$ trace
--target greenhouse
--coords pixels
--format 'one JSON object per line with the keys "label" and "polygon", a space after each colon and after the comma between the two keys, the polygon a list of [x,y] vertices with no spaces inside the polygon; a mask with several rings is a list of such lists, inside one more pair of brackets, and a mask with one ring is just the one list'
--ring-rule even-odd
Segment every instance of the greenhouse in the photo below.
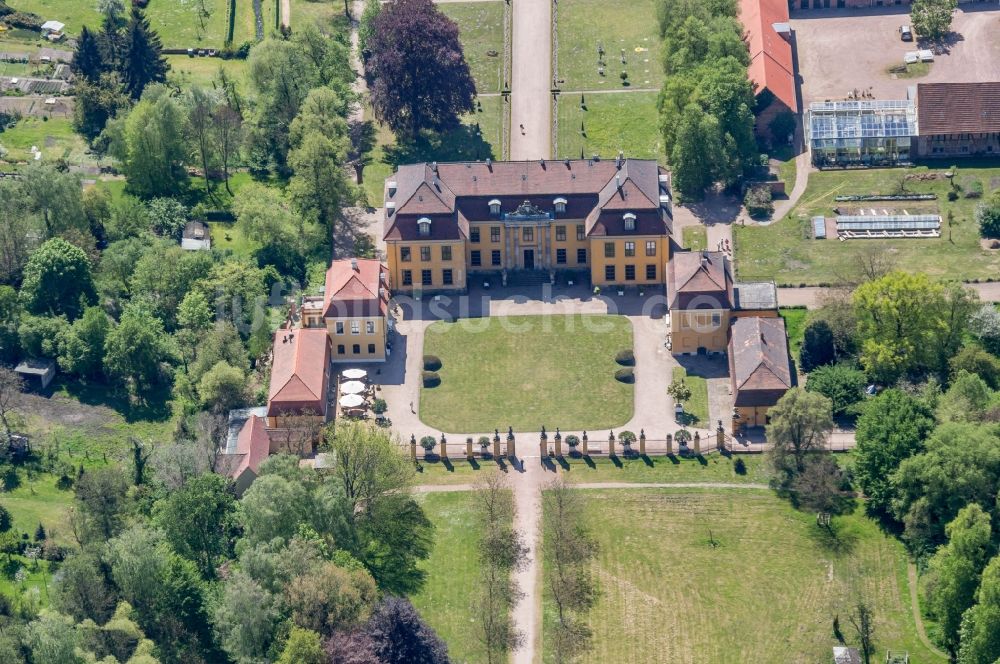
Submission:
{"label": "greenhouse", "polygon": [[814,164],[818,166],[891,165],[910,162],[917,132],[916,110],[912,100],[847,100],[810,103],[807,122]]}

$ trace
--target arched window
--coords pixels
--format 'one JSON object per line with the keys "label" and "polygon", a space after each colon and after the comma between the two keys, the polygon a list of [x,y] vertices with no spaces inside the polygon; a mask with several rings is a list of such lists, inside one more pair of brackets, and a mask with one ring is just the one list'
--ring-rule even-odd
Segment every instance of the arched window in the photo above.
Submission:
{"label": "arched window", "polygon": [[636,215],[630,212],[623,215],[624,227],[626,231],[634,231],[636,222]]}
{"label": "arched window", "polygon": [[566,209],[567,201],[564,197],[558,197],[553,200],[556,213],[565,213]]}
{"label": "arched window", "polygon": [[501,201],[498,199],[493,199],[489,201],[490,214],[496,216],[500,215],[501,207]]}
{"label": "arched window", "polygon": [[431,221],[428,217],[423,217],[417,220],[419,235],[424,236],[429,236],[431,232]]}

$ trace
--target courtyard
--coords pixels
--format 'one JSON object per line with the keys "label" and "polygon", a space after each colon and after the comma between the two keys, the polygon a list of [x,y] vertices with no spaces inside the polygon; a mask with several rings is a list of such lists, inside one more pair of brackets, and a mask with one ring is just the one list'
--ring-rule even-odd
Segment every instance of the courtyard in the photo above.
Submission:
{"label": "courtyard", "polygon": [[797,54],[802,103],[807,105],[811,102],[844,99],[853,90],[871,90],[876,99],[905,99],[908,86],[918,83],[994,81],[1000,79],[1000,41],[995,38],[1000,25],[1000,11],[994,3],[989,8],[979,5],[963,5],[955,14],[952,26],[953,34],[947,45],[947,52],[939,55],[922,76],[923,69],[900,76],[890,73],[888,68],[902,63],[904,52],[930,47],[919,43],[901,41],[897,28],[910,22],[908,8],[881,7],[870,10],[840,9],[792,11],[791,21]]}
{"label": "courtyard", "polygon": [[543,425],[550,429],[603,429],[621,426],[633,417],[633,386],[615,379],[615,372],[626,368],[616,362],[616,353],[633,349],[632,325],[624,316],[567,315],[563,316],[506,316],[433,323],[426,331],[423,355],[440,358],[440,386],[420,389],[420,417],[424,424],[441,431],[487,432],[512,426],[515,431],[538,431]]}
{"label": "courtyard", "polygon": [[[769,491],[758,489],[632,489],[580,490],[589,531],[598,539],[599,553],[591,568],[601,592],[587,622],[594,631],[594,648],[580,661],[589,662],[828,662],[834,617],[839,615],[842,627],[852,603],[862,593],[876,606],[876,651],[892,648],[909,651],[912,662],[943,662],[920,642],[911,615],[905,551],[899,542],[887,536],[860,512],[834,518],[830,530],[817,526],[813,514],[796,511]],[[550,597],[544,597],[544,630],[549,633],[555,616]],[[550,639],[543,638],[544,662],[554,661]]]}

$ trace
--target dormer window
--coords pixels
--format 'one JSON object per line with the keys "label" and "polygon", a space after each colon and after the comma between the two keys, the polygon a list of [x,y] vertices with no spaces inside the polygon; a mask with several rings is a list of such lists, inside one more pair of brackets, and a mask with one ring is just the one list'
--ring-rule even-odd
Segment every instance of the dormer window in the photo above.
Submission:
{"label": "dormer window", "polygon": [[395,195],[397,188],[397,181],[389,181],[387,184],[388,194],[390,197]]}
{"label": "dormer window", "polygon": [[564,197],[558,197],[553,200],[555,211],[558,213],[565,213],[566,209],[567,201]]}
{"label": "dormer window", "polygon": [[498,199],[491,199],[488,204],[490,209],[490,214],[494,216],[499,216],[501,211],[501,201]]}
{"label": "dormer window", "polygon": [[392,216],[395,211],[396,203],[393,201],[386,201],[385,206],[387,216]]}
{"label": "dormer window", "polygon": [[634,231],[636,226],[636,215],[630,212],[623,215],[624,225],[624,229],[627,231]]}
{"label": "dormer window", "polygon": [[428,217],[423,217],[417,220],[418,232],[420,236],[429,236],[431,232],[431,221]]}

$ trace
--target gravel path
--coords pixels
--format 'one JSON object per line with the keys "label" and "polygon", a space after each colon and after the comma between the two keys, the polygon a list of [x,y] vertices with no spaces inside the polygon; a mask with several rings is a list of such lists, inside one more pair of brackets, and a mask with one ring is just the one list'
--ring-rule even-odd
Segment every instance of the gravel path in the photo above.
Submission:
{"label": "gravel path", "polygon": [[552,11],[551,0],[511,0],[513,5],[512,70],[511,93],[511,127],[510,160],[531,160],[550,157],[552,126],[551,93]]}

